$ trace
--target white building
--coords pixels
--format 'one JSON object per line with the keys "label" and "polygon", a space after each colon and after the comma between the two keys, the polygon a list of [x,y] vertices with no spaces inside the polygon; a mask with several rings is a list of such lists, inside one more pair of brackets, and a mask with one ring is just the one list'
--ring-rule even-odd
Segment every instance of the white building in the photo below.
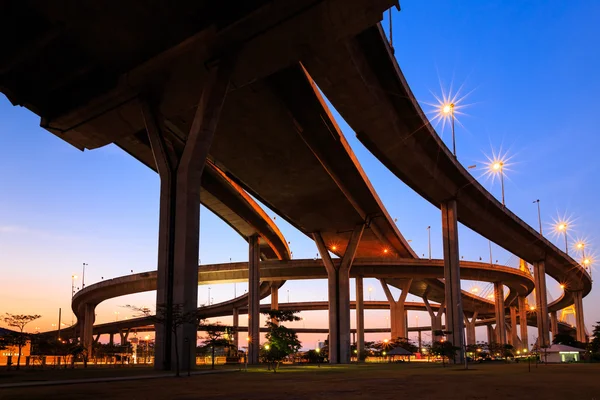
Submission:
{"label": "white building", "polygon": [[546,349],[541,349],[540,354],[541,359],[550,363],[554,363],[575,362],[580,361],[581,354],[585,350],[565,345],[558,344],[554,344]]}

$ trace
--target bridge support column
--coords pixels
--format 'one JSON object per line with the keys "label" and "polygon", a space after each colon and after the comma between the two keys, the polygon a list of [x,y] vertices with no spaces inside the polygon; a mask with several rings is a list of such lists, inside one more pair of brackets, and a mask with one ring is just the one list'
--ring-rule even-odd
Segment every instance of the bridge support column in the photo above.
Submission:
{"label": "bridge support column", "polygon": [[419,353],[423,352],[422,351],[422,332],[420,329],[418,332],[418,343]]}
{"label": "bridge support column", "polygon": [[555,311],[550,313],[550,329],[552,333],[552,337],[555,338],[558,333],[558,319],[557,312]]}
{"label": "bridge support column", "polygon": [[487,326],[486,324],[487,336],[487,340],[488,344],[491,344],[496,342],[495,333],[494,327],[490,324],[488,324]]}
{"label": "bridge support column", "polygon": [[313,236],[328,274],[329,329],[329,361],[333,364],[346,364],[350,362],[350,300],[349,273],[361,238],[364,230],[364,224],[359,224],[353,231],[341,261],[338,265],[335,265],[329,254],[328,249],[320,233],[316,231]]}
{"label": "bridge support column", "polygon": [[464,330],[461,286],[459,258],[459,249],[457,219],[457,207],[456,200],[453,199],[441,204],[442,218],[444,261],[445,296],[446,310],[446,330],[452,333],[448,335],[448,340],[452,342],[454,346],[458,347],[459,362],[464,362]]}
{"label": "bridge support column", "polygon": [[536,300],[536,306],[538,333],[538,346],[542,348],[550,346],[549,333],[548,312],[547,297],[546,284],[545,261],[541,260],[541,261],[534,262],[534,277]]}
{"label": "bridge support column", "polygon": [[95,318],[95,304],[84,304],[84,318],[82,322],[81,335],[81,344],[85,347],[87,351],[88,357],[91,357],[93,352],[93,345],[94,341],[93,334],[93,326]]}
{"label": "bridge support column", "polygon": [[476,332],[475,330],[478,313],[479,312],[475,311],[472,316],[470,320],[469,319],[465,313],[464,318],[464,322],[466,329],[466,344],[469,345],[475,345],[476,343]]}
{"label": "bridge support column", "polygon": [[496,330],[496,343],[501,344],[506,344],[505,312],[504,295],[504,286],[502,282],[494,282],[495,306]]}
{"label": "bridge support column", "polygon": [[274,310],[278,310],[279,308],[278,303],[279,305],[278,296],[278,288],[277,286],[272,284],[271,287],[271,309]]}
{"label": "bridge support column", "polygon": [[233,308],[232,317],[233,315],[232,327],[233,325],[233,344],[236,351],[236,353],[239,349],[239,334],[238,330],[239,326],[239,309],[237,308]]}
{"label": "bridge support column", "polygon": [[510,337],[511,339],[511,343],[509,343],[515,347],[515,348],[519,347],[519,340],[517,328],[517,307],[513,305],[511,305],[509,311],[510,309],[510,317],[511,333]]}
{"label": "bridge support column", "polygon": [[258,364],[259,360],[260,336],[259,326],[260,316],[260,298],[259,294],[260,280],[260,260],[259,235],[253,235],[249,237],[249,261],[248,298],[249,302],[248,309],[248,364]]}
{"label": "bridge support column", "polygon": [[120,342],[121,346],[126,345],[127,343],[128,336],[130,331],[129,329],[124,329],[119,332],[120,338]]}
{"label": "bridge support column", "polygon": [[407,328],[405,308],[405,301],[411,285],[412,283],[412,279],[402,279],[400,285],[401,293],[397,301],[395,300],[393,295],[391,292],[385,279],[380,279],[380,282],[390,305],[390,313],[391,335],[392,340],[399,338],[407,338]]}
{"label": "bridge support column", "polygon": [[584,317],[583,300],[583,295],[582,291],[573,292],[574,297],[574,301],[576,322],[576,340],[586,344],[588,338],[586,337]]}
{"label": "bridge support column", "polygon": [[442,316],[444,312],[445,308],[445,300],[440,304],[437,315],[433,310],[426,296],[424,296],[423,299],[424,303],[431,318],[431,332],[432,342],[440,341],[442,337],[441,335],[437,335],[436,331],[442,331]]}
{"label": "bridge support column", "polygon": [[111,333],[109,335],[109,344],[112,346],[114,346],[114,335],[115,334]]}
{"label": "bridge support column", "polygon": [[520,336],[522,347],[528,351],[529,351],[528,335],[527,320],[527,310],[526,297],[520,296],[518,298],[519,316]]}
{"label": "bridge support column", "polygon": [[364,296],[363,277],[359,276],[355,278],[356,294],[356,314],[357,348],[357,362],[363,362],[364,342]]}
{"label": "bridge support column", "polygon": [[[163,322],[156,325],[155,369],[172,370],[177,361],[174,350],[176,345],[180,355],[179,360],[180,368],[184,369],[195,366],[197,323],[191,318],[197,311],[199,235],[201,177],[228,88],[233,66],[231,60],[223,59],[208,71],[191,127],[184,144],[164,128],[164,119],[160,112],[160,99],[141,100],[141,109],[151,147],[161,181],[160,196],[159,237],[156,314],[162,315]],[[175,308],[188,320],[177,328],[177,335],[173,334],[173,316]],[[173,343],[176,337],[178,344]]]}

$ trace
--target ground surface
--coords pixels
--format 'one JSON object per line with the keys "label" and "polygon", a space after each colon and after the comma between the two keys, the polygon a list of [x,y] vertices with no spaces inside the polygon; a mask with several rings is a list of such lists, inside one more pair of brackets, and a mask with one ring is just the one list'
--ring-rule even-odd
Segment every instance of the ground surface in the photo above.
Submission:
{"label": "ground surface", "polygon": [[344,399],[467,399],[471,400],[506,399],[600,399],[600,364],[542,365],[536,368],[534,364],[529,373],[527,364],[475,364],[467,371],[457,367],[444,368],[440,365],[420,363],[369,365],[341,367],[285,367],[277,374],[267,372],[263,369],[215,375],[202,375],[178,378],[164,378],[148,380],[10,389],[0,389],[0,399],[91,399],[100,398],[123,399],[287,399],[325,399],[329,400]]}

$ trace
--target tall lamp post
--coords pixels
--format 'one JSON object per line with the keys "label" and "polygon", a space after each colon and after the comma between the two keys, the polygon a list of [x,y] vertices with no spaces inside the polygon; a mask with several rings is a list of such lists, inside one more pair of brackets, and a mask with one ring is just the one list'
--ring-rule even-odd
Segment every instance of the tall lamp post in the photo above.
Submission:
{"label": "tall lamp post", "polygon": [[491,166],[492,170],[495,172],[500,174],[501,183],[502,199],[502,203],[503,207],[505,206],[505,202],[504,183],[504,174],[503,170],[504,164],[502,161],[495,161]]}
{"label": "tall lamp post", "polygon": [[85,269],[87,265],[88,267],[88,264],[87,263],[83,263],[82,272],[82,289],[85,288]]}
{"label": "tall lamp post", "polygon": [[430,261],[432,259],[431,246],[431,226],[429,226],[427,227],[428,235],[428,253]]}
{"label": "tall lamp post", "polygon": [[565,251],[567,255],[569,254],[568,251],[568,243],[567,232],[568,226],[567,222],[560,222],[556,225],[556,229],[558,232],[562,232],[564,233],[565,245]]}
{"label": "tall lamp post", "polygon": [[73,274],[72,277],[72,298],[74,297],[75,289],[74,283],[77,278],[77,275]]}
{"label": "tall lamp post", "polygon": [[538,217],[539,227],[540,235],[543,235],[542,228],[541,217],[540,204],[540,200],[538,199],[534,201],[533,202],[533,203],[537,203]]}
{"label": "tall lamp post", "polygon": [[456,158],[456,154],[455,133],[455,117],[454,112],[455,104],[453,103],[447,103],[442,106],[441,111],[444,115],[448,116],[451,120],[452,143],[454,157]]}

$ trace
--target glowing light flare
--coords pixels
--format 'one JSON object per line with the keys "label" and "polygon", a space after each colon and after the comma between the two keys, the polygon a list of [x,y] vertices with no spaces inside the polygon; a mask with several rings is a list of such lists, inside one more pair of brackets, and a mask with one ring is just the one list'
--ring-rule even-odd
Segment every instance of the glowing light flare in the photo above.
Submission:
{"label": "glowing light flare", "polygon": [[482,174],[479,178],[484,178],[486,181],[491,180],[492,185],[497,177],[501,178],[506,177],[507,173],[512,171],[512,167],[516,164],[513,160],[514,156],[508,153],[510,152],[501,147],[498,149],[491,148],[491,154],[484,154],[486,159],[482,161],[478,161],[478,164],[482,164],[485,168],[482,169]]}
{"label": "glowing light flare", "polygon": [[[572,216],[568,215],[566,214],[559,215],[555,218],[553,218],[550,224],[551,229],[551,233],[554,238],[558,238],[562,239],[562,236],[566,234],[569,235],[569,232],[573,232],[574,228],[576,227],[575,220]],[[577,250],[583,250],[585,247],[585,240],[579,239],[573,246]],[[584,248],[576,247],[580,242],[583,244]]]}
{"label": "glowing light flare", "polygon": [[335,245],[331,246],[331,250],[334,251],[338,250],[337,249],[337,247],[338,246]]}
{"label": "glowing light flare", "polygon": [[383,253],[386,254],[390,251],[386,248],[384,250],[383,248]]}
{"label": "glowing light flare", "polygon": [[450,124],[452,120],[464,129],[459,117],[468,115],[463,112],[463,110],[471,105],[464,102],[472,92],[472,91],[463,94],[463,85],[461,85],[455,93],[453,90],[453,84],[446,90],[440,81],[440,94],[438,94],[431,92],[434,99],[434,102],[422,102],[426,105],[432,107],[426,113],[430,120],[430,122],[436,129],[440,122],[442,123],[442,135],[446,127],[446,123]]}

